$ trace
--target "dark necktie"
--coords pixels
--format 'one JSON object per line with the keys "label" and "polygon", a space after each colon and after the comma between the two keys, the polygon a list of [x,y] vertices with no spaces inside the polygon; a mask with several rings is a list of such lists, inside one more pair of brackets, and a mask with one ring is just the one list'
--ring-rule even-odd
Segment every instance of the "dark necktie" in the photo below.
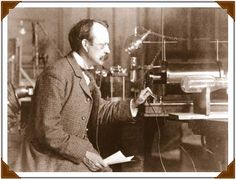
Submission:
{"label": "dark necktie", "polygon": [[94,70],[84,70],[83,72],[86,74],[90,81],[89,85],[88,85],[91,92],[92,93],[93,92],[95,87],[97,86],[96,83],[94,76]]}

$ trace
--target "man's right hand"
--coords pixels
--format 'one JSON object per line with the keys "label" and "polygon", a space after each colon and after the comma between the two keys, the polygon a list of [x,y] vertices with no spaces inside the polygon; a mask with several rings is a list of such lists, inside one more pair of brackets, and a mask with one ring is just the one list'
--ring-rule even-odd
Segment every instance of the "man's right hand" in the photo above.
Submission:
{"label": "man's right hand", "polygon": [[155,96],[149,87],[144,88],[146,89],[141,90],[137,97],[138,98],[136,98],[132,101],[130,102],[132,102],[131,105],[132,108],[136,108],[140,105],[144,103],[149,96],[153,96],[151,97],[156,98]]}
{"label": "man's right hand", "polygon": [[108,165],[104,162],[102,158],[97,154],[87,151],[85,156],[83,160],[83,161],[88,168],[92,171],[103,171],[103,169],[109,169]]}

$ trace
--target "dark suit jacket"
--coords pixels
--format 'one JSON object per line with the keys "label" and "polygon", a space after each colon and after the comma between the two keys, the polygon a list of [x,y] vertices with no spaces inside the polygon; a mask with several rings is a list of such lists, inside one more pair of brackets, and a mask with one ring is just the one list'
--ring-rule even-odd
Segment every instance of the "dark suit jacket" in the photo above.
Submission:
{"label": "dark suit jacket", "polygon": [[[91,112],[93,101],[88,87],[83,76],[81,69],[71,54],[70,53],[67,57],[56,61],[54,65],[47,68],[39,77],[36,84],[33,100],[33,109],[32,120],[26,132],[26,139],[22,146],[22,151],[16,164],[15,171],[89,171],[82,161],[87,151],[97,152],[88,139],[86,130],[88,121],[92,112]],[[106,123],[122,121],[133,121],[130,110],[130,106],[128,101],[112,102],[106,101],[100,98],[98,114],[98,121],[103,124]]]}

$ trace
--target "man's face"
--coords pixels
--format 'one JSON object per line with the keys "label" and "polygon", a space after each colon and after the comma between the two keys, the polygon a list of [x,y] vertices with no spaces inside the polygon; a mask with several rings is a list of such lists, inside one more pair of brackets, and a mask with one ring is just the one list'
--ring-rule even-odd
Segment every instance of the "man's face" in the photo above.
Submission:
{"label": "man's face", "polygon": [[94,65],[103,65],[105,60],[107,59],[109,52],[110,54],[109,41],[109,34],[107,28],[102,25],[98,23],[94,23],[93,28],[92,26],[91,34],[93,38],[94,39],[90,42],[89,43],[88,52],[88,56],[93,66]]}

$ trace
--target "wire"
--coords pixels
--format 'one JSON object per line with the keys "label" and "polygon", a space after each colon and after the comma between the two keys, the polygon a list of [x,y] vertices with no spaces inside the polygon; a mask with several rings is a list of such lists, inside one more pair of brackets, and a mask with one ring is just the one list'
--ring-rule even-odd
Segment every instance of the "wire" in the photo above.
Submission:
{"label": "wire", "polygon": [[213,152],[208,148],[207,148],[205,140],[205,136],[203,135],[201,135],[201,143],[204,151],[205,151],[211,155],[214,161],[218,163],[219,167],[219,170],[222,171],[222,166],[221,162],[217,160],[216,156],[217,155]]}
{"label": "wire", "polygon": [[197,170],[194,162],[192,158],[188,152],[182,147],[184,146],[179,145],[179,146],[182,150],[187,156],[190,160],[192,164],[194,171],[195,172],[197,172]]}
{"label": "wire", "polygon": [[[178,40],[183,41],[188,39],[181,37],[168,36],[160,33],[159,33],[151,31],[151,34],[155,35],[155,36],[168,39],[173,40]],[[147,29],[142,26],[137,28],[142,28],[143,31],[149,31]]]}
{"label": "wire", "polygon": [[155,56],[150,64],[150,65],[154,65],[155,61],[156,61],[158,56],[160,55],[161,49],[159,49],[155,55]]}
{"label": "wire", "polygon": [[[158,130],[158,144],[157,142],[159,156],[161,164],[162,167],[164,172],[167,172],[164,164],[162,158],[160,147],[160,137],[161,139],[160,129],[157,117],[156,115],[155,118]],[[149,105],[152,109],[154,113],[155,114],[159,114],[157,113],[156,113],[154,108],[152,107],[154,106],[150,106],[152,105],[148,102]]]}

